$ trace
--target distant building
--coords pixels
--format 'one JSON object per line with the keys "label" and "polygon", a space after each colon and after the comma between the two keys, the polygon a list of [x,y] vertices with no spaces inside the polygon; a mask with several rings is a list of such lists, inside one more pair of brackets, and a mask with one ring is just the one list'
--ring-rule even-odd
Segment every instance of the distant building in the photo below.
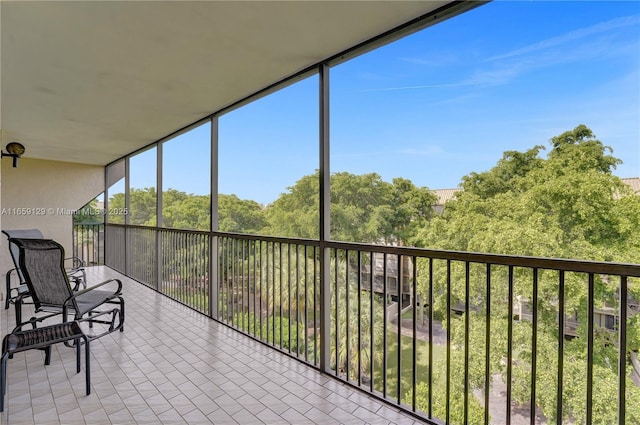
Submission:
{"label": "distant building", "polygon": [[458,188],[453,189],[440,189],[432,190],[432,193],[436,194],[437,200],[433,207],[436,213],[441,214],[444,208],[444,204],[448,201],[454,198],[456,193],[463,189]]}
{"label": "distant building", "polygon": [[623,182],[631,187],[634,193],[639,194],[640,194],[640,180],[639,176],[634,178],[620,178]]}

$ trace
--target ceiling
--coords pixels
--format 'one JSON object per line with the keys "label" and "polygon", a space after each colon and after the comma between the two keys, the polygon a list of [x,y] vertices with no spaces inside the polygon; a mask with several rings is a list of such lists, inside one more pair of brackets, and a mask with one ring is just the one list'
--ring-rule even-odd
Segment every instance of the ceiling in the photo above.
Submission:
{"label": "ceiling", "polygon": [[443,6],[448,1],[298,1],[276,2],[169,1],[29,2],[2,0],[0,4],[1,34],[1,97],[0,122],[3,142],[20,141],[27,149],[25,157],[104,165],[281,80],[384,32]]}

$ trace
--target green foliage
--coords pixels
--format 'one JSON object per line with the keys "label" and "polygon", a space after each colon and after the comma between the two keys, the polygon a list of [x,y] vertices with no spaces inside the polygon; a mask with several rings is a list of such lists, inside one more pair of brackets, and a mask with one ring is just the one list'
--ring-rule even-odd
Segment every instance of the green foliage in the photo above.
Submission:
{"label": "green foliage", "polygon": [[189,194],[173,189],[169,189],[163,192],[163,206],[162,223],[163,227],[182,229],[207,230],[210,228],[210,195],[197,195]]}
{"label": "green foliage", "polygon": [[298,352],[302,355],[304,348],[306,346],[305,339],[304,328],[295,321],[291,321],[287,318],[278,316],[271,316],[264,318],[260,322],[260,318],[253,313],[246,313],[235,313],[232,322],[239,328],[244,330],[250,334],[258,337],[262,336],[262,340],[268,343],[287,351]]}
{"label": "green foliage", "polygon": [[73,214],[73,224],[90,224],[101,223],[105,220],[102,214],[102,211],[98,209],[98,198],[95,198],[89,202]]}
{"label": "green foliage", "polygon": [[[381,344],[384,327],[383,314],[382,310],[383,304],[378,296],[374,297],[372,307],[369,291],[360,291],[360,311],[357,302],[358,292],[354,286],[350,284],[349,288],[344,288],[337,294],[332,290],[331,309],[331,348],[330,353],[332,369],[337,370],[339,374],[344,375],[349,371],[348,379],[357,380],[359,372],[370,379],[370,367],[372,362],[381,363],[383,348]],[[347,289],[349,293],[349,303],[346,294]],[[338,301],[336,310],[336,296],[338,296]],[[336,331],[337,333],[337,346],[336,343]],[[370,338],[373,332],[373,340]]]}
{"label": "green foliage", "polygon": [[[168,228],[202,230],[208,230],[210,226],[210,196],[189,194],[175,189],[168,189],[162,193],[163,201],[163,227]],[[250,200],[241,200],[235,195],[220,194],[218,200],[219,204],[218,213],[220,231],[251,233],[259,233],[266,224],[263,209],[257,202]],[[135,224],[149,226],[156,226],[156,197],[155,188],[138,189],[134,188],[130,190],[130,224]],[[125,208],[125,198],[123,193],[116,193],[109,199],[109,210],[114,212]],[[124,224],[124,215],[116,214],[109,217],[109,221],[113,223]]]}
{"label": "green foliage", "polygon": [[304,176],[298,180],[294,186],[288,188],[288,192],[280,195],[276,201],[269,205],[265,211],[265,216],[267,223],[267,233],[274,235],[314,239],[319,238],[319,190],[318,173]]}
{"label": "green foliage", "polygon": [[[108,210],[124,210],[125,206],[125,193],[117,193],[111,195],[108,201]],[[109,223],[120,224],[125,224],[125,214],[107,214],[107,219]]]}
{"label": "green foliage", "polygon": [[[157,195],[155,187],[150,187],[138,189],[134,188],[130,189],[130,206],[128,211],[129,215],[129,224],[148,226],[155,226],[157,222],[156,205],[157,207]],[[113,203],[110,203],[109,211],[116,213]]]}
{"label": "green foliage", "polygon": [[[426,187],[417,187],[407,179],[397,178],[391,183],[385,182],[375,173],[356,175],[346,172],[332,174],[330,179],[331,189],[331,221],[330,225],[331,239],[345,241],[396,244],[404,245],[419,227],[424,225],[433,213],[432,206],[437,198]],[[317,172],[311,175],[305,176],[266,209],[269,233],[280,236],[311,238],[319,238],[319,176]]]}
{"label": "green foliage", "polygon": [[[223,231],[232,232],[256,234],[261,232],[266,224],[262,206],[256,202],[251,200],[241,200],[235,195],[230,195],[220,194],[218,198],[219,230]],[[208,204],[208,196],[207,198],[207,206]]]}
{"label": "green foliage", "polygon": [[[612,171],[620,161],[610,155],[611,149],[603,145],[586,126],[582,125],[551,139],[552,148],[546,158],[540,157],[541,145],[524,152],[508,151],[492,170],[463,177],[462,192],[445,206],[444,213],[428,222],[413,241],[414,245],[454,250],[637,263],[640,256],[640,197],[632,193]],[[558,335],[557,318],[558,272],[540,270],[538,276],[538,309],[537,350],[532,352],[532,330],[530,321],[514,323],[513,334],[514,360],[513,365],[514,400],[520,404],[529,403],[532,359],[537,361],[536,385],[538,389],[555,388],[557,383]],[[579,324],[578,337],[565,345],[563,400],[565,418],[581,424],[585,421],[586,367],[587,279],[585,274],[567,273],[565,277],[565,308],[569,315],[576,313]],[[612,423],[616,421],[617,371],[616,335],[603,330],[596,333],[594,344],[594,418],[599,423]],[[496,344],[491,349],[491,369],[506,378],[506,325],[508,316],[507,269],[494,266],[491,271],[492,286],[491,339]],[[447,314],[446,289],[451,288],[450,306],[464,302],[466,277],[463,264],[454,262],[434,261],[433,266],[434,316],[442,318]],[[485,334],[476,327],[483,326],[487,295],[484,279],[486,269],[471,267],[469,273],[470,304],[480,307],[479,315],[473,315],[470,344],[474,351],[483,353]],[[596,308],[615,301],[619,280],[612,281],[602,276],[595,276],[594,289]],[[533,298],[531,270],[516,268],[514,272],[514,293],[526,301]],[[556,391],[539,391],[535,402],[548,420],[555,421]],[[460,337],[464,333],[458,320],[453,320],[450,331],[453,339],[452,371],[464,370],[464,365],[459,357]],[[628,417],[640,416],[640,389],[629,380],[627,412]],[[640,345],[640,314],[628,321],[627,348],[637,350]],[[425,278],[430,270],[428,264],[419,262],[419,291],[424,299],[429,288]],[[469,369],[469,379],[475,389],[483,389],[476,368]],[[629,279],[629,296],[640,296],[637,280]]]}
{"label": "green foliage", "polygon": [[[344,172],[331,175],[331,238],[336,240],[406,245],[416,233],[433,215],[432,206],[437,198],[426,187],[416,187],[409,179],[397,178],[390,183],[384,181],[375,173],[356,175]],[[261,234],[314,239],[319,237],[319,176],[317,172],[301,178],[275,201],[265,208],[253,200],[243,200],[234,195],[220,194],[218,198],[218,210],[219,230],[238,233]],[[189,194],[175,189],[168,189],[162,193],[163,215],[162,227],[182,229],[208,230],[210,226],[210,196]],[[157,197],[155,188],[130,189],[129,224],[155,226]],[[116,193],[109,198],[109,211],[125,210],[125,193]],[[111,223],[125,224],[124,214],[113,214],[108,217]]]}

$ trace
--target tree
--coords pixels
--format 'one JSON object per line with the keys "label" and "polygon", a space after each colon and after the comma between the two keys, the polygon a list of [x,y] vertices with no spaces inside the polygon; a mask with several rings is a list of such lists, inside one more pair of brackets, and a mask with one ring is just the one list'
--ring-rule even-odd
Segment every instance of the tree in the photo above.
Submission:
{"label": "tree", "polygon": [[98,198],[94,198],[73,214],[73,224],[92,224],[101,223],[104,221],[104,217],[101,212],[98,208]]}
{"label": "tree", "polygon": [[[433,214],[432,207],[436,200],[436,196],[425,187],[417,187],[411,181],[401,178],[393,179],[392,183],[385,182],[378,174],[373,173],[357,175],[346,172],[333,173],[330,179],[331,239],[344,241],[395,244],[404,245],[413,233],[425,223]],[[319,235],[319,174],[318,172],[303,177],[278,198],[266,211],[269,232],[274,235],[317,239]]]}
{"label": "tree", "polygon": [[[364,380],[374,379],[370,374],[372,363],[381,363],[383,350],[382,339],[385,325],[383,317],[384,300],[377,295],[372,295],[371,291],[359,290],[356,286],[358,270],[353,268],[345,259],[339,257],[331,259],[332,263],[331,269],[335,271],[335,262],[338,260],[339,272],[337,288],[331,288],[330,327],[331,367],[348,380],[355,381],[360,377]],[[348,274],[350,278],[348,283],[345,278]]]}
{"label": "tree", "polygon": [[[416,245],[434,248],[468,251],[637,263],[640,253],[640,198],[629,191],[611,172],[620,161],[611,155],[611,149],[598,140],[588,127],[580,125],[551,139],[551,149],[546,158],[540,156],[543,147],[536,146],[525,152],[506,151],[494,168],[482,173],[472,173],[462,179],[462,190],[455,199],[445,205],[444,213],[429,222],[413,241]],[[539,315],[537,349],[534,354],[531,350],[531,325],[522,321],[515,329],[514,345],[517,356],[514,360],[514,377],[525,386],[514,386],[514,399],[521,403],[528,402],[531,362],[535,358],[547,367],[538,368],[536,379],[538,388],[554,388],[558,370],[553,367],[557,354],[557,274],[540,270],[538,311]],[[597,422],[607,423],[614,418],[616,405],[609,398],[615,398],[616,354],[610,343],[616,339],[607,332],[597,332],[595,340],[596,354],[594,362],[594,407],[597,411]],[[579,422],[584,421],[586,338],[586,325],[578,329],[578,338],[566,345],[565,378],[564,414]],[[587,315],[587,283],[584,275],[568,272],[565,284],[566,310],[577,314],[578,320],[584,325]],[[445,316],[447,304],[443,301],[446,275],[442,262],[434,265],[435,282],[434,286],[436,315]],[[595,276],[596,307],[601,307],[608,301],[615,300],[617,287],[604,276]],[[504,286],[492,289],[492,325],[499,326],[501,314],[510,314],[505,308],[508,298]],[[471,297],[484,315],[486,292],[482,285],[482,270],[476,274],[471,270]],[[464,271],[454,265],[451,272],[452,304],[464,300]],[[516,270],[515,294],[532,299],[530,270]],[[536,402],[548,419],[555,419],[555,393],[543,392],[538,394]],[[629,321],[628,347],[639,347],[636,316]],[[628,404],[628,417],[640,416],[640,403]],[[496,282],[505,281],[505,268],[497,268],[491,275]],[[630,382],[628,400],[639,400],[640,390]],[[638,297],[638,281],[630,283],[630,295]],[[425,295],[428,289],[425,282],[419,282],[419,291]],[[473,340],[473,345],[482,346],[481,340]],[[504,368],[496,365],[505,379]],[[453,369],[464,367],[458,363]]]}
{"label": "tree", "polygon": [[288,188],[288,192],[280,195],[277,200],[268,206],[265,211],[265,215],[267,222],[266,232],[272,235],[314,239],[319,237],[319,190],[318,173],[310,175],[304,176],[298,180],[294,186]]}
{"label": "tree", "polygon": [[263,208],[256,202],[252,200],[241,200],[235,195],[230,195],[220,194],[218,200],[219,228],[222,231],[255,234],[262,232],[266,224]]}

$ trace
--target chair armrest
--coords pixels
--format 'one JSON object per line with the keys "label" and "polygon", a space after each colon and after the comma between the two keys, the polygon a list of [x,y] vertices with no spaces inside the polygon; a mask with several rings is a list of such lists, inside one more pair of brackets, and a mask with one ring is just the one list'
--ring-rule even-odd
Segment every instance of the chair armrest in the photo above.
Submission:
{"label": "chair armrest", "polygon": [[113,292],[107,291],[102,291],[107,293],[102,303],[109,301],[115,298],[121,297],[122,293],[122,284],[121,280],[113,278],[115,279],[110,279],[85,289],[74,292],[75,293],[64,301],[62,308],[63,320],[67,321],[66,320],[70,303],[77,297],[96,289],[102,286],[117,282],[118,286],[117,290]]}
{"label": "chair armrest", "polygon": [[82,267],[85,267],[86,265],[83,260],[80,257],[74,256],[70,257],[68,257],[63,260],[66,261],[72,261],[72,269],[78,269]]}
{"label": "chair armrest", "polygon": [[[16,267],[7,271],[6,276],[6,283],[7,295],[6,293],[7,298],[11,298],[10,292],[16,291],[18,295],[23,294],[28,292],[28,288],[26,284],[20,281],[18,271]],[[12,288],[11,285],[11,276],[14,272],[17,277],[18,277],[17,286]]]}
{"label": "chair armrest", "polygon": [[16,274],[17,275],[18,275],[18,271],[17,268],[13,268],[7,271],[5,277],[6,275],[6,279],[8,282],[11,277],[11,274],[15,272]]}
{"label": "chair armrest", "polygon": [[65,301],[65,304],[74,298],[78,297],[78,296],[91,291],[100,287],[108,284],[113,282],[117,282],[119,288],[112,294],[115,296],[122,294],[122,284],[121,280],[113,278],[84,289],[76,292],[70,297]]}

